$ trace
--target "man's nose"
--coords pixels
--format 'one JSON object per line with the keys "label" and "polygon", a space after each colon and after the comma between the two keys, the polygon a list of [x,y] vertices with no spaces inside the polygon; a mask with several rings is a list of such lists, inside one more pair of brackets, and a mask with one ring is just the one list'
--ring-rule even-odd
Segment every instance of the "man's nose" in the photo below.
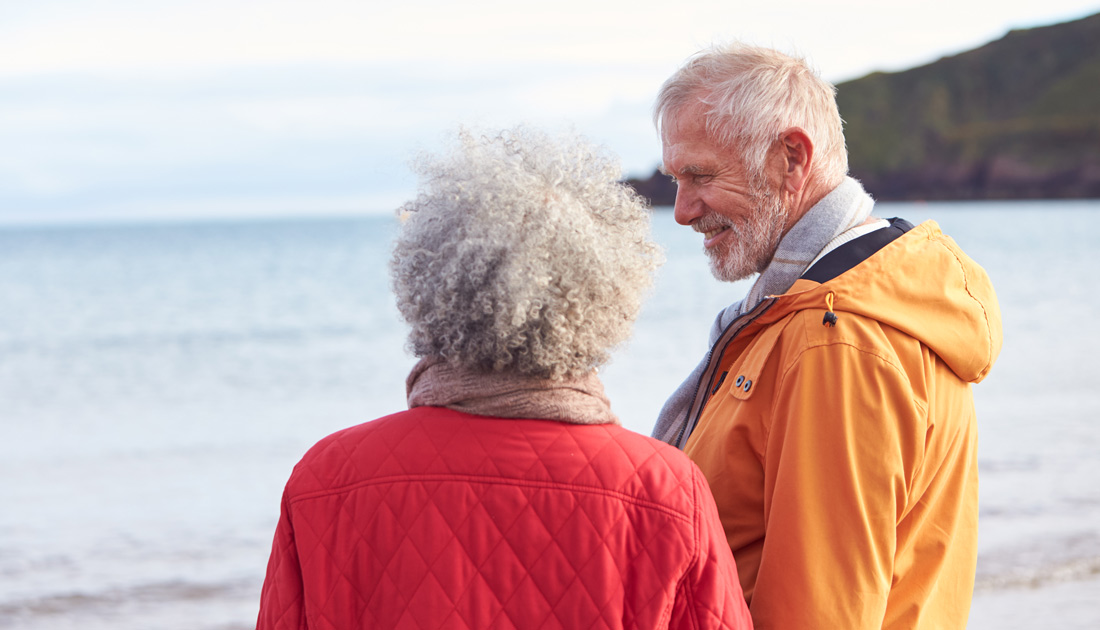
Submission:
{"label": "man's nose", "polygon": [[699,200],[698,195],[690,189],[690,186],[678,185],[674,206],[674,218],[678,224],[689,226],[702,215],[702,205]]}

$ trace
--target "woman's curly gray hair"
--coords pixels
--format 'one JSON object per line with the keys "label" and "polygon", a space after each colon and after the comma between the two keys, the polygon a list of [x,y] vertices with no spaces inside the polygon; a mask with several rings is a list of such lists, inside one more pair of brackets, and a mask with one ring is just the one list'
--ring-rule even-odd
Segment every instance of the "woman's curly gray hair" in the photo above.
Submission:
{"label": "woman's curly gray hair", "polygon": [[616,158],[574,135],[560,138],[519,126],[492,136],[460,129],[455,150],[446,155],[423,155],[413,163],[422,180],[417,198],[398,209],[406,219],[393,251],[391,271],[398,309],[411,328],[408,347],[418,357],[439,357],[456,366],[482,371],[503,371],[554,379],[578,376],[608,360],[610,350],[628,337],[654,272],[664,259],[658,246],[649,239],[649,216],[644,200],[617,179],[622,175]]}

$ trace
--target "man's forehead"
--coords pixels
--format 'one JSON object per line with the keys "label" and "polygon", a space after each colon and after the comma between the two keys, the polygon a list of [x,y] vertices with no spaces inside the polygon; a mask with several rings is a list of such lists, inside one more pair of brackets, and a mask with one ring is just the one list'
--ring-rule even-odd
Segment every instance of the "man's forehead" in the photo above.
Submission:
{"label": "man's forehead", "polygon": [[693,134],[673,134],[665,139],[662,146],[662,164],[658,167],[665,175],[685,175],[698,173],[712,166],[713,162],[718,161],[721,150],[703,134],[695,133]]}
{"label": "man's forehead", "polygon": [[710,106],[701,100],[691,100],[667,111],[664,118],[661,122],[662,135],[666,136],[670,134],[682,133],[684,130],[705,129],[712,114]]}

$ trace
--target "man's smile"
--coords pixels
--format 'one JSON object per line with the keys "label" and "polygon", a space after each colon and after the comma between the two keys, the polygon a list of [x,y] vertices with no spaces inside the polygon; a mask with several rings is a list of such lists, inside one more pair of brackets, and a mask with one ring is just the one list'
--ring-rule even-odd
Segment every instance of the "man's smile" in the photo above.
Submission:
{"label": "man's smile", "polygon": [[716,224],[717,222],[712,220],[704,224],[694,226],[695,230],[704,236],[704,247],[708,249],[712,247],[722,235],[730,229],[729,224]]}

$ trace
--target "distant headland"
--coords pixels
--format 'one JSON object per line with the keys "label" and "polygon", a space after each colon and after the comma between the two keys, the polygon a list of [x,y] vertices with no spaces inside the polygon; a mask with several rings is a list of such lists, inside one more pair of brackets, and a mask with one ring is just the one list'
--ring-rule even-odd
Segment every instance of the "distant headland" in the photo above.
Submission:
{"label": "distant headland", "polygon": [[[877,200],[946,200],[1100,198],[1100,13],[1078,20],[1049,26],[1010,31],[1006,36],[979,48],[944,58],[927,65],[896,73],[876,73],[837,85],[837,98],[848,144],[850,171]],[[675,186],[668,177],[656,172],[646,179],[632,178],[626,181],[656,206],[674,204]]]}

